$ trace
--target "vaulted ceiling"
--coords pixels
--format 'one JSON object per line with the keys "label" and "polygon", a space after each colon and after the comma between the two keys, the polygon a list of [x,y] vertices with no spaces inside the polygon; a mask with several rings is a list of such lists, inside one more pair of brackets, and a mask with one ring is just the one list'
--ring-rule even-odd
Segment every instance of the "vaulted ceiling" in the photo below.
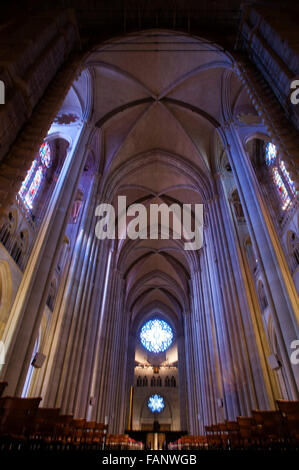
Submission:
{"label": "vaulted ceiling", "polygon": [[[218,167],[223,150],[217,129],[228,119],[237,119],[240,113],[254,113],[248,100],[248,96],[233,71],[233,58],[218,46],[208,41],[169,31],[151,30],[104,43],[95,49],[86,57],[86,66],[92,78],[93,97],[91,121],[99,129],[100,141],[100,171],[102,175],[101,193],[104,200],[109,201],[117,208],[117,196],[127,196],[127,206],[136,203],[142,203],[148,208],[151,203],[182,204],[203,203],[212,197],[214,190],[214,174]],[[192,271],[198,268],[200,251],[184,251],[184,240],[127,240],[117,240],[118,267],[122,272],[126,281],[126,308],[134,320],[142,312],[149,312],[159,309],[179,319],[182,312],[189,309],[189,281]],[[79,94],[80,82],[76,87]]]}

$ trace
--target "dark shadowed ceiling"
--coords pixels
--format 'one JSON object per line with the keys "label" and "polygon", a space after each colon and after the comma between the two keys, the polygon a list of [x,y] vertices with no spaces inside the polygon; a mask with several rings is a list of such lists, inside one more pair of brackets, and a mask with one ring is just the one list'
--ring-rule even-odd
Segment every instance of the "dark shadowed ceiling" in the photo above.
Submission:
{"label": "dark shadowed ceiling", "polygon": [[[124,33],[156,28],[163,29],[172,29],[198,35],[215,41],[227,47],[232,47],[236,38],[238,24],[241,13],[241,5],[246,2],[239,0],[42,0],[26,0],[21,1],[12,1],[0,6],[0,9],[8,15],[16,15],[16,12],[35,10],[52,10],[58,8],[74,8],[83,44],[89,45],[98,43],[104,39],[110,38]],[[289,1],[273,0],[253,1],[247,3],[269,5],[281,4],[286,5]]]}

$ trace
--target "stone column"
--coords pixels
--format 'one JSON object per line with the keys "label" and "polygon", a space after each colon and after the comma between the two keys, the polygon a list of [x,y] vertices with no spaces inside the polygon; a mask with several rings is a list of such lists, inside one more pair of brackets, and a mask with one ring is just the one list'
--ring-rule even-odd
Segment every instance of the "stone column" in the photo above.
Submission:
{"label": "stone column", "polygon": [[[129,413],[131,386],[134,385],[134,375],[135,357],[136,339],[136,335],[135,331],[132,331],[132,324],[130,319],[128,338],[127,349],[127,357],[126,380],[126,384],[124,394],[125,396],[124,401],[123,420],[124,426],[124,430],[128,429],[129,421]],[[133,407],[133,416],[132,423],[134,427],[134,405]],[[125,315],[129,316],[129,312],[125,312]]]}
{"label": "stone column", "polygon": [[219,197],[215,196],[208,204],[208,221],[209,225],[207,246],[214,247],[214,268],[216,276],[215,293],[219,300],[220,308],[217,313],[217,318],[215,322],[219,332],[220,348],[219,352],[222,365],[222,372],[224,376],[224,400],[228,419],[234,419],[237,415],[250,413],[251,409],[259,406],[269,406],[264,391],[258,397],[246,337],[246,331],[244,319],[246,305],[241,304],[241,297],[238,291],[244,289],[239,279],[237,285],[234,265],[229,246],[230,241],[223,219],[223,208],[220,204]]}
{"label": "stone column", "polygon": [[[192,309],[190,314],[191,330],[191,337],[186,340],[192,343],[192,347],[194,384],[195,389],[194,393],[196,397],[197,408],[190,411],[194,416],[194,420],[193,424],[194,428],[194,434],[199,435],[203,430],[199,428],[199,423],[202,423],[203,417],[206,411],[203,406],[203,402],[205,394],[203,387],[202,389],[203,377],[206,371],[202,359],[201,340],[202,340],[200,331],[198,314],[200,299],[199,291],[200,287],[197,283],[197,275],[198,271],[192,274],[192,279],[190,283],[190,290],[192,301]],[[199,422],[198,415],[200,415],[200,420]]]}
{"label": "stone column", "polygon": [[233,419],[240,414],[240,408],[238,400],[235,395],[235,386],[236,380],[233,365],[233,357],[228,327],[226,323],[226,313],[229,309],[227,305],[227,301],[225,289],[225,281],[220,270],[220,260],[212,222],[210,220],[211,215],[209,213],[209,219],[208,226],[205,232],[206,253],[207,257],[206,265],[209,270],[209,274],[211,285],[211,289],[213,302],[214,318],[218,341],[219,354],[223,389],[223,402],[225,413],[227,419]]}
{"label": "stone column", "polygon": [[[203,295],[203,276],[202,267],[194,272],[192,277],[194,297],[193,320],[193,326],[192,331],[195,335],[194,341],[197,352],[196,360],[198,383],[198,389],[200,404],[200,419],[199,423],[200,427],[199,432],[204,433],[204,426],[216,422],[215,404],[217,396],[221,395],[214,390],[217,386],[217,382],[215,374],[216,368],[214,361],[214,343],[210,344],[211,330],[209,310],[205,305],[205,299]],[[201,255],[201,261],[203,264],[203,249]]]}
{"label": "stone column", "polygon": [[110,382],[110,395],[111,397],[110,412],[111,419],[110,420],[111,429],[115,432],[122,433],[126,428],[128,423],[124,421],[125,409],[129,407],[129,403],[125,394],[126,380],[128,365],[129,333],[129,314],[124,310],[125,288],[125,282],[121,275],[117,308],[118,312],[117,326],[116,324],[113,338],[114,342],[114,346],[113,363],[112,367],[114,372],[114,378]]}
{"label": "stone column", "polygon": [[243,286],[243,288],[238,289],[238,293],[242,315],[242,320],[246,334],[246,341],[248,354],[254,379],[254,388],[257,398],[259,406],[263,409],[276,407],[275,400],[280,397],[279,391],[274,373],[270,368],[267,358],[270,354],[270,351],[263,324],[263,320],[258,301],[255,284],[249,267],[246,253],[241,241],[239,231],[232,213],[232,209],[228,200],[221,174],[217,174],[217,187],[219,192],[222,205],[223,216],[227,222],[225,225],[232,262],[232,267],[237,286]]}
{"label": "stone column", "polygon": [[227,143],[227,152],[234,175],[240,197],[244,210],[251,239],[254,246],[265,282],[265,287],[282,356],[283,363],[294,399],[298,399],[299,370],[297,366],[290,363],[290,356],[292,352],[290,347],[292,340],[299,338],[299,314],[298,295],[272,220],[251,163],[245,151],[235,127],[231,125],[226,128],[223,136]]}
{"label": "stone column", "polygon": [[106,287],[107,290],[105,302],[100,313],[101,318],[97,336],[95,356],[93,367],[93,382],[90,395],[94,396],[95,404],[91,413],[91,419],[101,422],[104,422],[106,416],[108,416],[109,432],[121,432],[126,424],[123,422],[124,410],[125,388],[125,382],[127,363],[128,329],[128,319],[124,316],[123,305],[124,298],[123,293],[123,280],[120,272],[115,266],[115,253],[111,251],[109,265],[110,267],[108,281]]}
{"label": "stone column", "polygon": [[[89,193],[84,203],[84,210],[78,228],[66,280],[60,293],[60,301],[54,313],[56,318],[55,325],[51,332],[52,338],[49,337],[49,358],[46,365],[47,371],[47,381],[44,381],[44,387],[42,396],[46,396],[43,406],[60,407],[63,413],[77,413],[81,399],[82,371],[85,365],[87,349],[88,349],[92,326],[94,325],[94,311],[91,307],[94,293],[94,284],[98,260],[99,242],[95,236],[95,218],[94,213],[96,196],[98,185],[98,177],[94,176]],[[85,396],[85,402],[89,399]]]}
{"label": "stone column", "polygon": [[44,217],[42,226],[38,234],[24,273],[4,334],[4,340],[7,350],[7,363],[2,367],[1,375],[9,383],[8,394],[21,395],[27,372],[30,362],[35,341],[37,337],[40,324],[53,271],[66,228],[79,180],[84,167],[85,161],[87,155],[86,146],[90,137],[91,129],[88,125],[85,125],[75,148],[67,156],[54,190],[48,207]]}
{"label": "stone column", "polygon": [[179,388],[180,415],[180,429],[184,431],[189,429],[189,407],[190,405],[187,398],[187,387],[186,364],[185,341],[184,332],[182,331],[177,338],[178,350],[178,366]]}
{"label": "stone column", "polygon": [[188,423],[189,427],[188,430],[190,434],[195,435],[199,433],[197,433],[198,427],[198,413],[200,409],[198,402],[198,396],[196,392],[196,374],[195,357],[193,343],[194,338],[192,333],[191,312],[184,312],[184,326],[185,340],[186,362],[187,393],[188,399],[188,406],[189,416]]}
{"label": "stone column", "polygon": [[96,395],[96,391],[93,387],[94,372],[95,364],[97,357],[97,352],[99,345],[99,337],[98,333],[101,331],[102,319],[102,308],[105,301],[105,281],[110,269],[109,262],[109,256],[110,250],[107,242],[100,241],[99,246],[98,255],[96,259],[96,268],[95,277],[92,282],[93,294],[91,299],[90,308],[91,316],[90,325],[86,339],[80,364],[78,395],[78,403],[73,412],[80,417],[92,418],[93,409],[96,405],[95,399]]}
{"label": "stone column", "polygon": [[[200,292],[202,299],[202,303],[203,307],[201,313],[201,320],[203,325],[203,329],[206,333],[210,367],[210,371],[208,377],[211,383],[212,395],[209,396],[209,406],[210,410],[209,421],[205,424],[212,424],[216,422],[223,422],[227,414],[227,410],[224,406],[223,401],[224,391],[223,380],[222,359],[219,346],[220,342],[219,337],[219,332],[217,328],[215,316],[218,314],[220,306],[215,300],[213,296],[214,289],[212,287],[212,271],[208,261],[208,252],[206,242],[201,254],[201,285],[202,287]],[[218,399],[222,400],[221,407],[216,403]]]}

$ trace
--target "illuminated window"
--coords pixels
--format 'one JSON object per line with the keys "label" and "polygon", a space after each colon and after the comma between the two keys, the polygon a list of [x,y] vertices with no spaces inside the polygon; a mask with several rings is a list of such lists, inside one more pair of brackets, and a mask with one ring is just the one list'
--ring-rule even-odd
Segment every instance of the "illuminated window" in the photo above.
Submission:
{"label": "illuminated window", "polygon": [[277,189],[280,195],[280,197],[282,201],[282,209],[285,210],[290,205],[291,201],[290,196],[289,198],[288,192],[280,174],[279,174],[278,170],[275,166],[272,171],[273,171],[273,179]]}
{"label": "illuminated window", "polygon": [[40,166],[36,172],[34,176],[28,191],[25,196],[24,201],[27,207],[31,208],[32,210],[33,202],[34,200],[40,187],[43,177],[43,170],[41,166]]}
{"label": "illuminated window", "polygon": [[42,184],[43,180],[48,168],[51,166],[51,154],[49,144],[45,142],[41,146],[38,155],[33,162],[22,184],[18,194],[25,206],[29,212],[33,207],[34,201]]}
{"label": "illuminated window", "polygon": [[142,344],[149,352],[158,353],[162,352],[169,348],[173,340],[173,333],[172,329],[169,324],[162,320],[158,319],[154,319],[149,321],[144,324],[141,330],[140,335],[140,339]]}
{"label": "illuminated window", "polygon": [[48,143],[44,142],[41,146],[39,152],[40,157],[42,164],[48,168],[51,166],[51,155],[50,148]]}
{"label": "illuminated window", "polygon": [[37,160],[34,160],[23,182],[19,191],[19,195],[23,198],[24,194],[26,194],[28,187],[28,186],[32,179],[36,171],[38,164]]}
{"label": "illuminated window", "polygon": [[151,396],[148,401],[148,407],[153,413],[156,412],[160,413],[164,408],[165,406],[163,397],[157,394],[155,394]]}
{"label": "illuminated window", "polygon": [[285,166],[284,161],[279,159],[277,148],[272,142],[268,142],[265,148],[265,162],[267,166],[271,168],[272,177],[282,203],[282,210],[285,210],[289,208],[292,202],[292,200],[297,193],[295,187],[294,183],[291,178]]}
{"label": "illuminated window", "polygon": [[280,161],[280,167],[283,174],[285,178],[285,179],[289,186],[294,196],[296,193],[295,185],[290,176],[289,173],[286,168],[285,165],[284,161]]}
{"label": "illuminated window", "polygon": [[275,145],[273,143],[269,142],[268,142],[265,149],[265,159],[267,166],[270,166],[272,162],[276,159],[277,153],[277,149]]}

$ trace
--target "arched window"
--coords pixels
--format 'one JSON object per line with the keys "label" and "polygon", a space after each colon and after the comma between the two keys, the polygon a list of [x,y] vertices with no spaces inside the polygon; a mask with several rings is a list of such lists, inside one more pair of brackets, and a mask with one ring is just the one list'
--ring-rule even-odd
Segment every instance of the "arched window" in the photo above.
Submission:
{"label": "arched window", "polygon": [[292,201],[296,195],[296,191],[294,183],[289,174],[286,168],[283,160],[280,160],[276,145],[272,143],[268,142],[265,147],[265,154],[264,156],[266,165],[270,170],[274,184],[279,195],[281,202],[281,207],[283,211],[287,210],[291,205]]}
{"label": "arched window", "polygon": [[45,142],[40,146],[39,152],[37,156],[33,162],[24,180],[18,193],[18,197],[21,199],[25,206],[28,211],[32,210],[34,202],[42,184],[44,178],[48,169],[51,165],[51,153],[49,144]]}
{"label": "arched window", "polygon": [[156,381],[155,377],[152,377],[151,382],[151,387],[155,387],[156,385]]}
{"label": "arched window", "polygon": [[157,381],[157,386],[160,386],[158,387],[162,386],[162,382],[160,376],[158,376]]}
{"label": "arched window", "polygon": [[166,376],[165,381],[165,387],[169,387],[170,385],[170,380],[168,376]]}
{"label": "arched window", "polygon": [[137,387],[143,386],[142,385],[142,381],[141,376],[138,376],[137,379]]}
{"label": "arched window", "polygon": [[171,379],[171,387],[176,387],[176,381],[174,376],[172,376]]}

